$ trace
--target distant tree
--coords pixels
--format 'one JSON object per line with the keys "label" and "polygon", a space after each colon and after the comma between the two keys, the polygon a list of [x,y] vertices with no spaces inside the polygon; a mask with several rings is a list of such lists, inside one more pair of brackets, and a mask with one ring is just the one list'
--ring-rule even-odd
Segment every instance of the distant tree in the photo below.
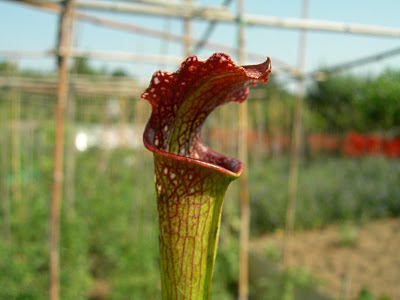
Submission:
{"label": "distant tree", "polygon": [[357,110],[356,102],[366,98],[365,84],[365,80],[349,75],[332,75],[327,77],[324,81],[319,81],[310,87],[307,94],[306,101],[310,110],[314,113],[316,118],[322,120],[324,129],[328,131],[334,132],[347,130],[349,128],[361,130],[363,126],[361,112]]}
{"label": "distant tree", "polygon": [[387,70],[375,78],[358,77],[353,75],[334,75],[328,76],[326,80],[317,82],[309,88],[306,100],[309,108],[316,118],[322,122],[325,130],[336,132],[341,132],[350,129],[361,131],[385,131],[400,127],[400,70]]}
{"label": "distant tree", "polygon": [[13,72],[17,72],[18,70],[17,64],[12,62],[6,61],[0,61],[0,71],[2,72],[6,72],[10,73]]}
{"label": "distant tree", "polygon": [[91,75],[110,75],[113,77],[128,77],[128,76],[127,72],[123,69],[122,68],[118,68],[112,71],[111,72],[107,71],[106,67],[94,68],[94,67],[90,65],[89,60],[87,57],[77,57],[76,59],[75,57],[73,64],[70,71],[76,74]]}
{"label": "distant tree", "polygon": [[91,67],[87,58],[85,57],[79,57],[75,58],[74,62],[71,68],[72,73],[87,75],[95,75],[99,72],[92,67]]}
{"label": "distant tree", "polygon": [[128,77],[128,76],[127,72],[123,69],[122,68],[119,68],[115,69],[115,70],[111,72],[111,76],[114,77]]}
{"label": "distant tree", "polygon": [[368,127],[383,129],[395,129],[400,130],[400,74],[400,70],[394,70],[388,69],[379,76],[373,81],[366,84],[365,89],[368,97],[357,103],[358,107],[363,113]]}

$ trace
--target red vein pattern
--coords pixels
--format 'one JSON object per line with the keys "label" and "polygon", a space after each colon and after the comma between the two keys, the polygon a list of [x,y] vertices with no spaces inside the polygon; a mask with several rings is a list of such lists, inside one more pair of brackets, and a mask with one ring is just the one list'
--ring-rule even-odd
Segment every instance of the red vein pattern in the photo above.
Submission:
{"label": "red vein pattern", "polygon": [[248,96],[248,86],[260,82],[267,82],[272,69],[269,58],[263,63],[258,65],[239,67],[234,64],[230,57],[222,53],[216,53],[205,61],[200,61],[194,56],[186,59],[177,72],[171,73],[158,71],[153,76],[149,86],[141,96],[152,105],[152,113],[144,133],[144,145],[154,153],[155,171],[155,181],[159,220],[162,294],[164,299],[208,299],[217,245],[223,197],[230,182],[239,176],[243,168],[241,161],[227,157],[212,150],[203,144],[200,134],[201,127],[205,119],[217,106],[230,102],[243,102]]}

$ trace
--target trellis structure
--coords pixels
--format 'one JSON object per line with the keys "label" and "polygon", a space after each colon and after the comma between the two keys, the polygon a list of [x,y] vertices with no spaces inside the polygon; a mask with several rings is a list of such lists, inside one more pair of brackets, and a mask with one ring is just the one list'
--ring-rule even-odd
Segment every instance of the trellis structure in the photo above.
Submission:
{"label": "trellis structure", "polygon": [[[56,134],[54,158],[55,162],[53,180],[50,250],[50,300],[58,299],[59,267],[58,262],[59,217],[63,179],[63,156],[65,109],[68,97],[68,60],[73,57],[84,57],[96,59],[107,59],[157,64],[161,63],[177,65],[182,61],[182,57],[159,55],[151,55],[119,52],[95,51],[85,51],[71,46],[72,30],[74,18],[95,24],[130,32],[154,36],[183,44],[185,57],[193,52],[193,44],[225,51],[235,50],[223,44],[207,41],[207,33],[204,39],[196,40],[191,37],[191,20],[200,19],[214,23],[218,22],[236,24],[238,29],[237,55],[239,64],[245,64],[247,58],[265,58],[256,53],[252,53],[246,49],[246,26],[274,27],[308,31],[338,32],[354,34],[391,37],[396,38],[400,37],[400,28],[311,20],[306,20],[306,13],[300,19],[280,18],[269,16],[248,15],[243,13],[245,1],[237,0],[237,11],[232,11],[227,5],[230,1],[225,1],[226,6],[216,7],[203,6],[190,1],[177,2],[173,1],[149,0],[102,1],[96,0],[68,0],[64,1],[28,0],[9,0],[18,3],[60,14],[59,33],[59,40],[56,48],[39,52],[27,51],[0,51],[0,57],[9,58],[31,56],[44,57],[55,56],[58,60],[58,78],[37,81],[18,78],[5,78],[0,76],[0,86],[12,86],[57,94],[56,123]],[[308,74],[304,74],[304,60],[305,42],[299,44],[299,64],[295,67],[277,60],[273,61],[275,72],[284,72],[298,80],[298,93],[299,91],[297,114],[293,130],[292,161],[292,171],[289,186],[289,205],[293,210],[288,210],[287,223],[288,221],[287,233],[291,232],[294,222],[293,211],[295,206],[297,171],[297,160],[300,142],[301,126],[301,107],[304,81],[307,76],[321,78],[322,74],[317,70]],[[177,18],[182,19],[184,26],[184,36],[153,29],[99,16],[93,13],[88,13],[89,10],[94,12],[101,11],[129,14]],[[246,187],[246,178],[245,173],[241,180],[242,217],[241,240],[242,249],[241,262],[240,299],[244,300],[248,298],[247,277],[247,245],[249,228],[248,197]],[[120,96],[132,93],[139,95],[143,87],[131,81],[113,82],[108,86],[99,86],[85,80],[74,78],[75,88],[83,90],[88,93],[92,90],[98,92],[103,89],[104,93],[112,91]],[[333,67],[327,70],[338,71],[394,55],[400,54],[400,50],[396,48],[376,55]],[[246,137],[247,129],[247,108],[244,104],[239,114],[239,122],[241,130],[239,156],[245,162],[247,155]],[[303,5],[306,12],[309,2],[304,0]],[[209,26],[210,32],[214,26]]]}

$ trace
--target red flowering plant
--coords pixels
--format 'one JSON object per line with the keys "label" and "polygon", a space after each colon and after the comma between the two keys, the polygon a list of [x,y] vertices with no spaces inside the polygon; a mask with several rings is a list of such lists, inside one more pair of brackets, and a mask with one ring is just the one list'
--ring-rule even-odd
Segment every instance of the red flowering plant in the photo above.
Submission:
{"label": "red flowering plant", "polygon": [[177,72],[172,73],[159,71],[154,74],[148,87],[141,96],[151,104],[152,112],[144,133],[144,143],[146,148],[153,152],[155,168],[155,182],[159,222],[159,229],[162,299],[209,299],[210,287],[217,247],[223,199],[226,190],[230,182],[239,177],[243,168],[242,162],[238,159],[227,157],[210,149],[202,141],[200,133],[202,125],[207,117],[216,107],[229,102],[242,102],[247,98],[249,85],[253,85],[259,82],[267,82],[271,71],[270,58],[260,65],[237,67],[228,55],[221,53],[215,53],[205,61],[200,61],[194,56],[188,57]]}

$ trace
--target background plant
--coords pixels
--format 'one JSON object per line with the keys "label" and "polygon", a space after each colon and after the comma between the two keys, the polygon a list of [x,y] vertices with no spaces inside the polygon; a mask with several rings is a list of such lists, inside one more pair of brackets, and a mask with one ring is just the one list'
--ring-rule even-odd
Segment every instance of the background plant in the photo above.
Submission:
{"label": "background plant", "polygon": [[[149,200],[155,198],[153,183],[148,180],[152,175],[151,155],[141,148],[135,149],[124,147],[112,149],[95,146],[86,151],[74,153],[75,169],[73,185],[74,213],[72,219],[68,215],[68,204],[64,203],[62,222],[61,281],[63,299],[89,299],[97,291],[98,299],[124,299],[124,295],[131,294],[134,299],[158,299],[160,294],[155,202]],[[54,98],[50,95],[28,93],[3,87],[0,91],[0,178],[1,206],[0,225],[1,229],[0,248],[0,299],[45,299],[48,282],[47,268],[48,208],[52,172],[53,118]],[[400,160],[375,156],[350,159],[337,156],[304,157],[300,166],[299,199],[296,218],[298,228],[316,228],[335,223],[352,222],[355,226],[376,218],[400,216],[400,187],[398,183],[400,176]],[[253,238],[283,227],[284,218],[288,164],[284,150],[273,157],[269,149],[259,147],[261,154],[252,151],[248,168],[252,221],[251,229]],[[220,244],[213,284],[212,299],[235,299],[237,287],[237,268],[238,206],[236,186],[228,190],[230,201],[226,201],[222,226],[223,235]],[[96,124],[120,126],[120,118],[108,115],[109,104],[116,101],[106,96],[80,96],[72,94],[76,104],[76,112],[73,118],[75,129]],[[283,116],[278,128],[283,133],[289,128],[291,103],[290,94],[285,94],[283,103],[284,107],[269,105],[270,98],[249,99],[252,128],[259,128],[261,132],[268,133],[270,119],[269,114]],[[389,81],[392,75],[377,83],[370,78],[370,86],[382,95],[394,95],[388,107],[398,105],[396,81]],[[214,128],[221,128],[221,122],[234,129],[234,113],[227,114],[223,109],[213,115],[204,128],[207,134]],[[128,99],[129,105],[126,111],[128,122],[134,123],[147,118],[148,113],[136,99]],[[307,117],[308,124],[323,124],[315,129],[329,128],[310,105]],[[375,129],[392,132],[400,122],[391,120],[385,127],[362,126],[358,129],[367,131]],[[347,129],[337,115],[338,120],[332,125],[331,130],[338,133]],[[223,139],[210,136],[210,145],[220,147]],[[361,102],[356,105],[372,105],[364,110],[372,112],[374,105],[380,105],[376,102]],[[12,162],[16,158],[20,160],[20,172],[16,173]],[[14,152],[16,136],[20,143],[20,152]],[[227,144],[227,152],[234,154],[235,149]],[[10,68],[21,76],[29,73]],[[325,108],[331,103],[328,99],[319,109]],[[256,120],[256,111],[260,108],[261,118]],[[35,74],[44,78],[52,74]],[[384,83],[390,88],[380,91]],[[23,197],[18,203],[18,190]],[[24,126],[13,127],[16,121]],[[280,97],[279,85],[275,97]],[[5,218],[9,204],[9,219]],[[252,281],[253,289],[259,283]],[[390,118],[397,118],[397,113]]]}

